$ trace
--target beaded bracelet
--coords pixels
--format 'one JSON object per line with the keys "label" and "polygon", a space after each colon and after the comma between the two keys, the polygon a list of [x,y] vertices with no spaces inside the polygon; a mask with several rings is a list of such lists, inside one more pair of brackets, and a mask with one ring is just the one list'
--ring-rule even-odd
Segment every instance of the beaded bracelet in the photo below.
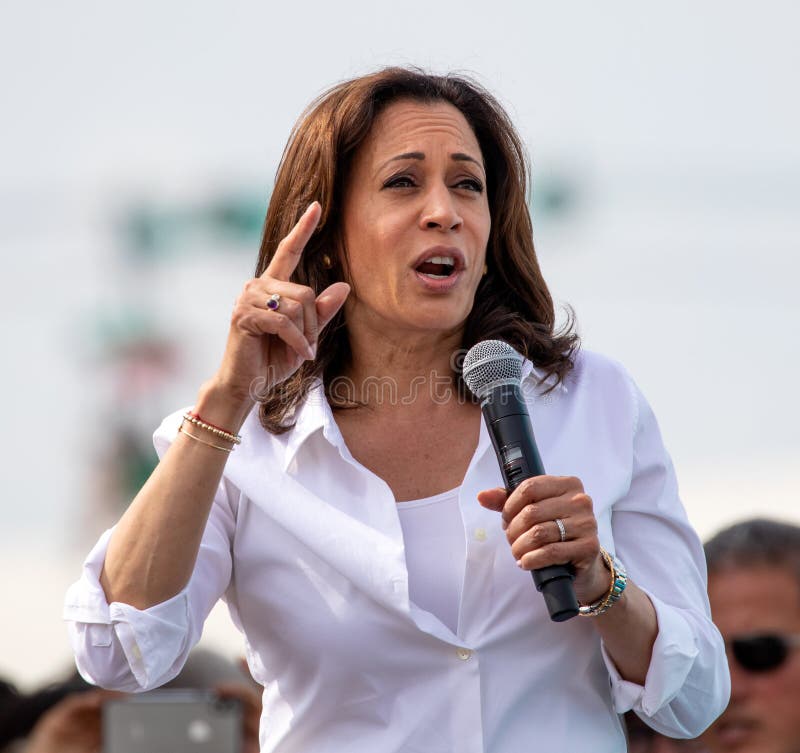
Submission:
{"label": "beaded bracelet", "polygon": [[627,572],[620,561],[608,553],[605,549],[601,548],[600,552],[605,564],[611,575],[611,582],[608,593],[601,599],[590,605],[580,605],[578,615],[588,617],[595,617],[603,614],[620,599],[627,585]]}
{"label": "beaded bracelet", "polygon": [[233,447],[224,447],[205,440],[192,434],[182,427],[184,426],[179,427],[179,432],[187,436],[196,441],[205,445],[224,452],[229,453],[232,451]]}
{"label": "beaded bracelet", "polygon": [[241,436],[234,434],[203,420],[198,414],[188,411],[183,415],[183,419],[211,433],[236,445],[241,444]]}

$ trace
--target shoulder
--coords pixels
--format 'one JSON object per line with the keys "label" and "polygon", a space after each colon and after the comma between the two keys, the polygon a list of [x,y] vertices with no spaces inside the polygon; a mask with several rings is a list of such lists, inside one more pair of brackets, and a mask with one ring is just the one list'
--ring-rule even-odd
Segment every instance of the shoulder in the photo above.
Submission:
{"label": "shoulder", "polygon": [[650,404],[639,386],[625,366],[617,360],[595,352],[582,350],[576,359],[575,367],[565,380],[565,385],[571,386],[576,398],[592,401],[601,405],[606,413],[616,414],[616,418],[630,424],[634,431],[640,430],[643,425],[656,424],[656,419]]}
{"label": "shoulder", "polygon": [[637,387],[629,372],[621,362],[604,354],[582,348],[575,356],[573,369],[568,373],[559,389],[554,390],[554,397],[559,393],[560,401],[570,414],[583,416],[593,423],[599,422],[606,425],[613,425],[625,431],[632,431],[639,421],[640,395]]}
{"label": "shoulder", "polygon": [[567,386],[571,385],[587,387],[594,386],[612,387],[618,385],[630,386],[632,380],[627,370],[620,361],[595,351],[580,349],[575,358],[574,367],[564,380]]}

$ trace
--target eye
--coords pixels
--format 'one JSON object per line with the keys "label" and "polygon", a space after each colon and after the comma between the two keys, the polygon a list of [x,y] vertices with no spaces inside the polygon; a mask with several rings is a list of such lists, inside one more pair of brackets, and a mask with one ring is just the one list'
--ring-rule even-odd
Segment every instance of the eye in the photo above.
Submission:
{"label": "eye", "polygon": [[416,184],[412,176],[404,174],[393,176],[383,184],[383,188],[405,188],[414,187]]}
{"label": "eye", "polygon": [[465,178],[458,181],[456,185],[457,188],[461,188],[478,193],[482,193],[484,189],[482,182],[476,178]]}

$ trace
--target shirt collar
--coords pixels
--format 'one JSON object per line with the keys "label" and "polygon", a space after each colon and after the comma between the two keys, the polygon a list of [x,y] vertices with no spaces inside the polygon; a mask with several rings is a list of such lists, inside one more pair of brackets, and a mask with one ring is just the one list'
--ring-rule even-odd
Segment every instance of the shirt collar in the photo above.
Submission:
{"label": "shirt collar", "polygon": [[310,436],[322,428],[326,437],[334,444],[338,444],[337,437],[342,437],[335,422],[323,388],[322,380],[317,377],[304,399],[297,408],[294,415],[294,426],[287,434],[283,470],[286,471],[300,448]]}
{"label": "shirt collar", "polygon": [[537,395],[538,395],[551,388],[555,391],[566,393],[568,392],[568,388],[563,379],[559,382],[556,375],[552,374],[548,376],[544,370],[539,367],[534,366],[532,362],[526,359],[523,363],[521,381],[530,380],[535,381],[534,389]]}
{"label": "shirt collar", "polygon": [[[287,433],[283,466],[283,470],[286,471],[302,446],[312,435],[321,429],[326,439],[341,450],[344,446],[344,441],[326,397],[321,379],[316,379],[303,402],[299,405],[295,413],[295,426]],[[547,376],[543,370],[533,365],[528,359],[523,362],[521,381],[530,384],[537,397],[554,384],[554,390],[566,393],[568,389],[563,380],[557,383],[554,375]]]}

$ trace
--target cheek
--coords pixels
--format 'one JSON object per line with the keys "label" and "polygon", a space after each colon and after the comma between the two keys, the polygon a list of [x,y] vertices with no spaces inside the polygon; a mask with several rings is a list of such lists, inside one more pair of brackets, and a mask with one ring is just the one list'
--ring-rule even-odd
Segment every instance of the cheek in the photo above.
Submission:
{"label": "cheek", "polygon": [[372,232],[373,242],[373,247],[375,255],[380,257],[381,261],[386,264],[390,262],[399,250],[398,245],[401,236],[398,224],[385,220],[375,225]]}
{"label": "cheek", "polygon": [[398,245],[409,226],[408,221],[386,211],[376,211],[374,207],[367,205],[359,216],[359,222],[349,237],[349,241],[353,251],[354,263],[356,255],[361,263],[380,260],[386,262],[398,249]]}
{"label": "cheek", "polygon": [[752,688],[751,700],[757,702],[763,713],[764,721],[769,720],[768,726],[774,731],[783,730],[782,734],[792,731],[793,739],[800,739],[800,713],[798,709],[798,698],[800,698],[800,667],[797,662],[793,662],[794,666],[786,667],[786,670],[776,675],[763,677],[760,682],[754,684]]}
{"label": "cheek", "polygon": [[785,668],[785,671],[780,674],[777,678],[775,696],[780,698],[786,703],[791,705],[796,728],[800,730],[800,652],[796,648],[793,659]]}
{"label": "cheek", "polygon": [[383,211],[375,219],[373,226],[373,234],[380,246],[381,252],[387,256],[398,256],[409,251],[407,247],[417,235],[417,217],[411,208],[401,211],[397,209]]}
{"label": "cheek", "polygon": [[391,290],[396,287],[398,266],[403,263],[400,240],[392,227],[383,223],[366,228],[355,237],[351,238],[348,253],[350,264],[350,281],[354,286],[357,295],[361,300],[384,300]]}
{"label": "cheek", "polygon": [[491,219],[487,205],[486,207],[475,208],[470,217],[470,223],[473,228],[477,240],[482,243],[482,250],[486,247],[490,235],[491,227]]}

